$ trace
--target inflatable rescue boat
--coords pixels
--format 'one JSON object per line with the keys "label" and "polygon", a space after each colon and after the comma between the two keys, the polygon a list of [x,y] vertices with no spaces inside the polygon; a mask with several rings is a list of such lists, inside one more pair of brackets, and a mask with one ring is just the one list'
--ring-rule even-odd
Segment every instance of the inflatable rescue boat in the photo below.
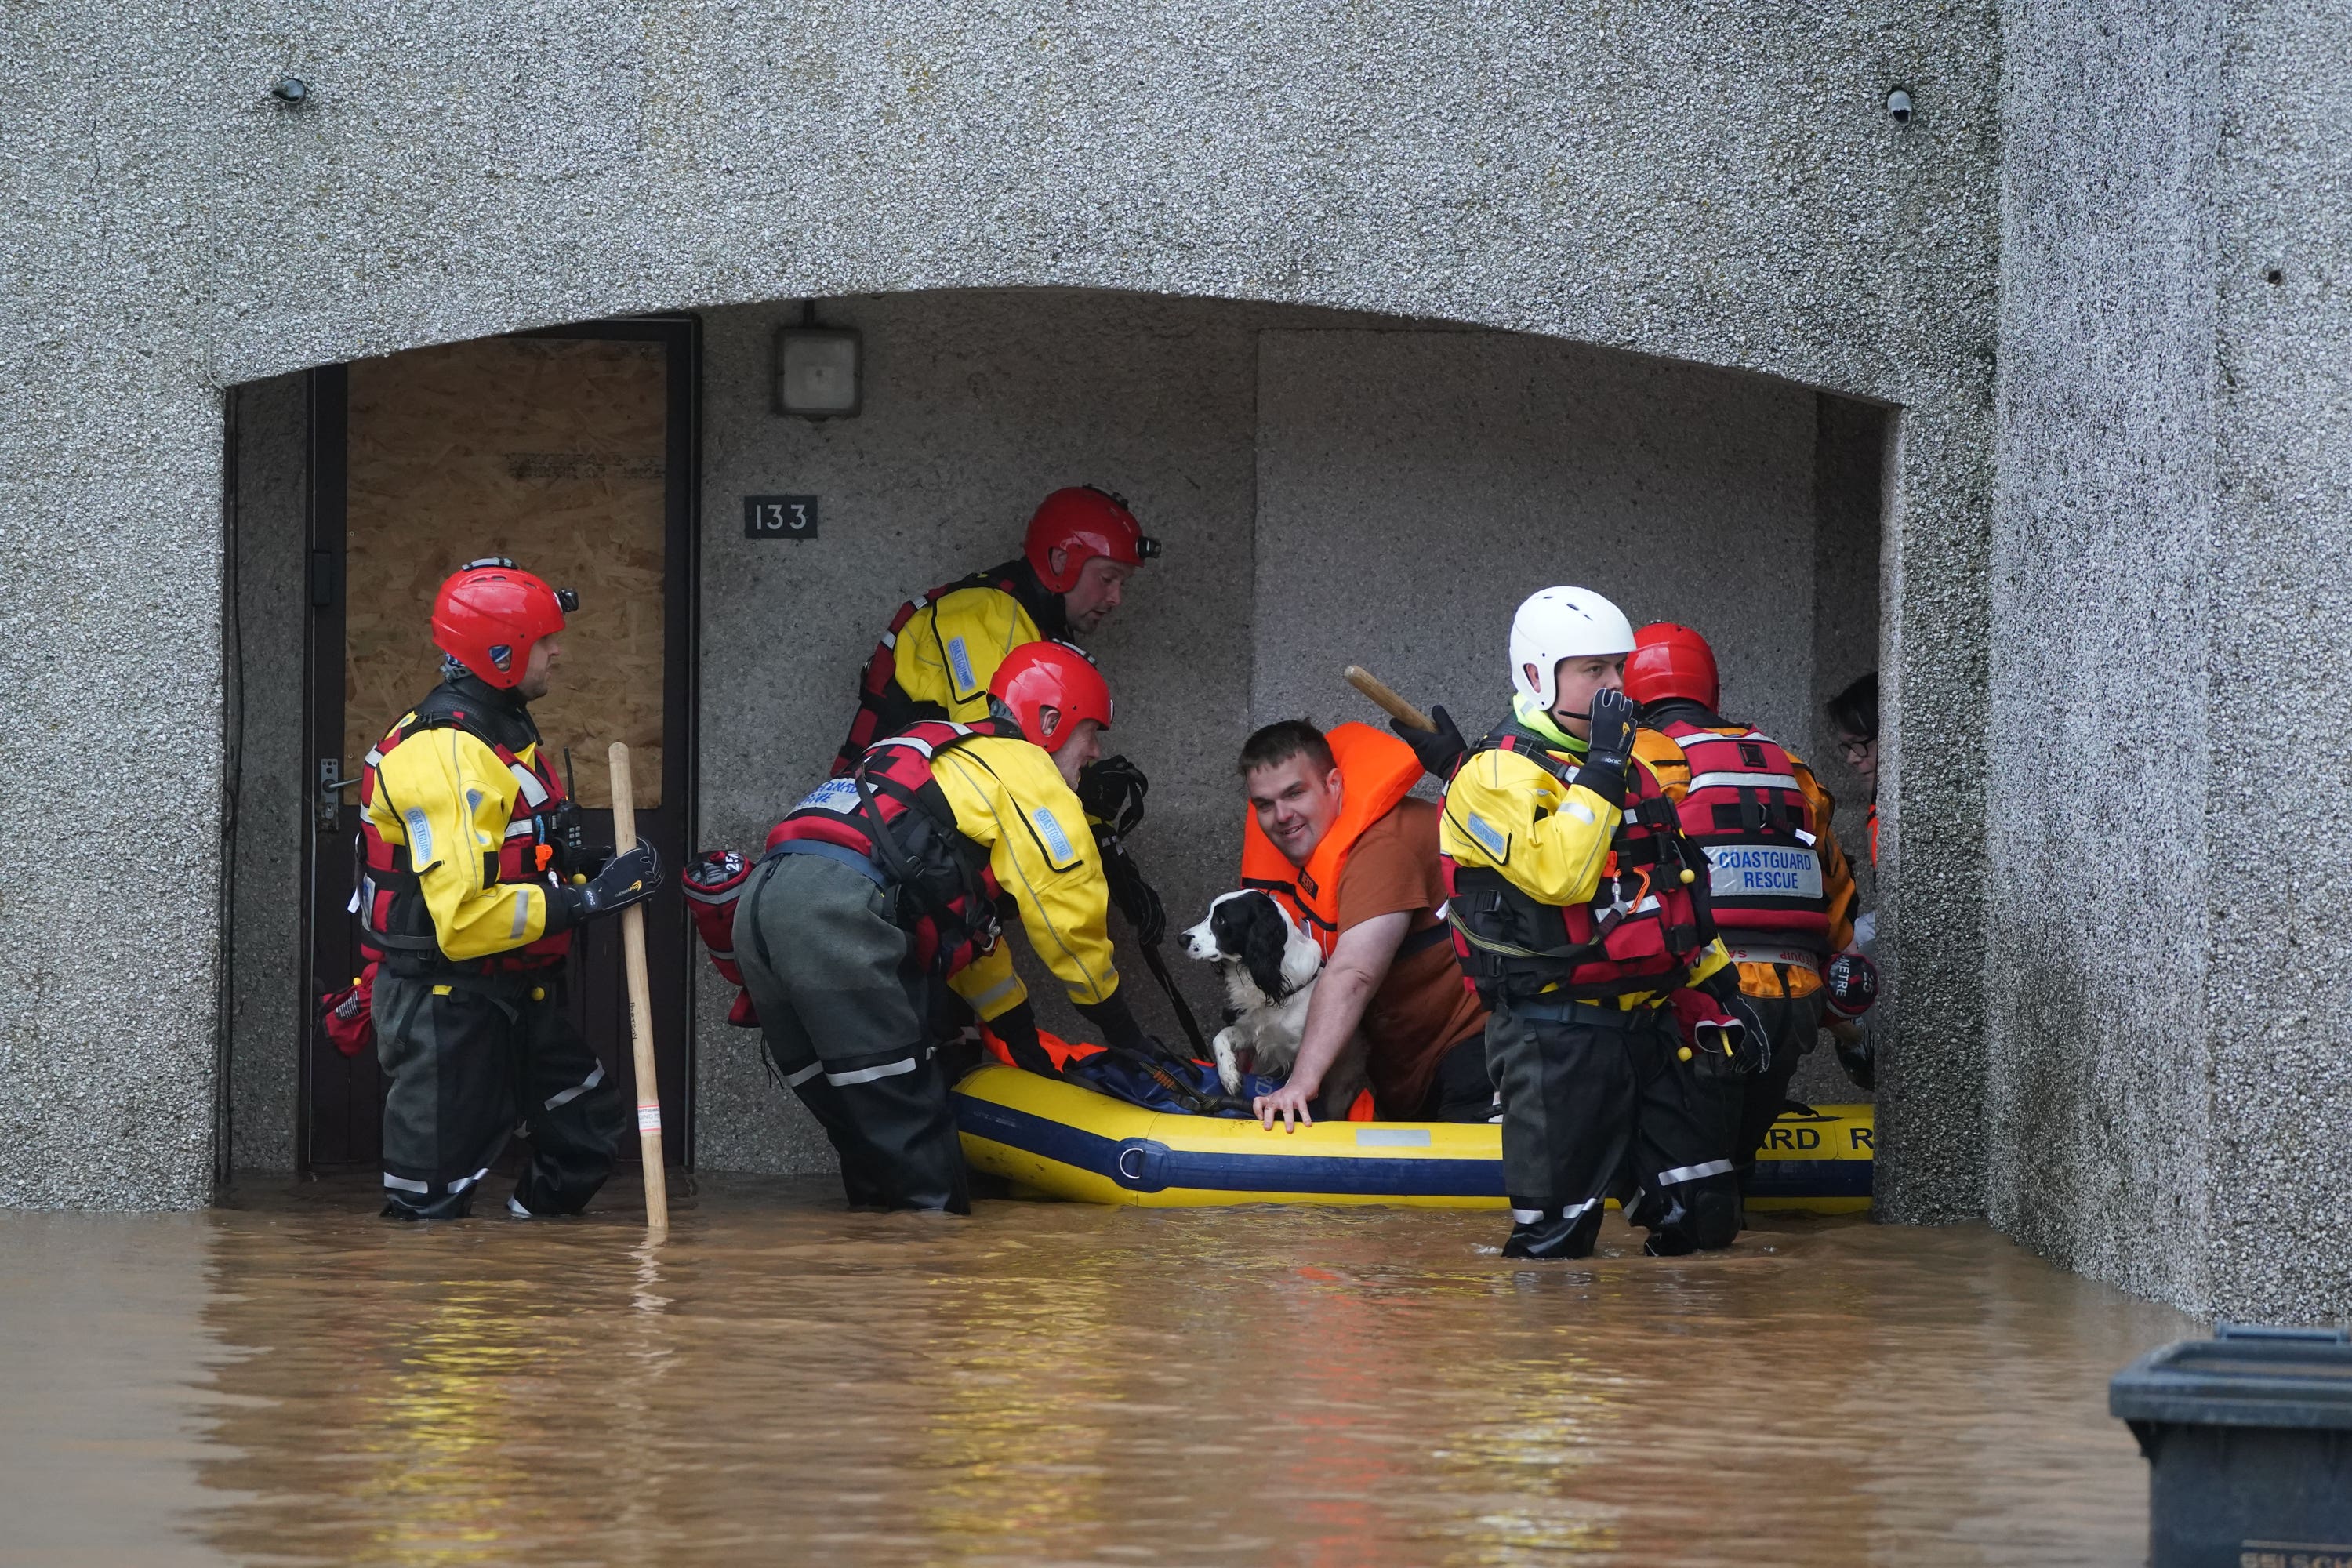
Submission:
{"label": "inflatable rescue boat", "polygon": [[[992,1063],[975,1069],[955,1087],[953,1101],[964,1152],[972,1168],[1007,1179],[1021,1194],[1108,1205],[1171,1207],[1279,1203],[1477,1208],[1505,1206],[1499,1127],[1490,1123],[1323,1121],[1290,1132],[1252,1119],[1170,1113],[1145,1109],[1058,1079]],[[1844,1104],[1784,1113],[1771,1131],[1750,1191],[1750,1208],[1851,1214],[1871,1206],[1873,1107]]]}

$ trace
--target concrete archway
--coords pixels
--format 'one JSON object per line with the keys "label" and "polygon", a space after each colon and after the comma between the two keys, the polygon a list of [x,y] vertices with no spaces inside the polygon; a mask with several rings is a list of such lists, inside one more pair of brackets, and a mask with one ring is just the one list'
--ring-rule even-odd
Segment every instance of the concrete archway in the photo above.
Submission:
{"label": "concrete archway", "polygon": [[[822,301],[822,320],[864,334],[864,408],[857,417],[815,423],[773,412],[774,333],[802,312],[793,300],[700,312],[698,844],[747,847],[823,769],[846,722],[855,672],[899,601],[1012,552],[1027,508],[1055,485],[1090,480],[1124,491],[1168,547],[1095,645],[1121,693],[1120,746],[1154,778],[1151,821],[1138,847],[1183,921],[1232,884],[1240,822],[1231,761],[1247,730],[1278,717],[1376,718],[1338,679],[1342,665],[1360,661],[1475,726],[1496,716],[1507,693],[1499,639],[1518,598],[1555,580],[1600,586],[1636,617],[1697,623],[1716,640],[1737,710],[1810,754],[1847,805],[1843,831],[1861,855],[1864,788],[1837,761],[1820,717],[1821,700],[1876,661],[1888,410],[1780,380],[1472,326],[1226,300],[1037,289],[923,291]],[[299,373],[236,392],[240,702],[233,794],[238,802],[229,1094],[232,1163],[266,1170],[297,1159],[294,1052],[305,1028],[285,940],[306,815],[299,703],[275,673],[299,667],[300,483],[311,396]],[[751,1039],[723,1026],[726,997],[706,984],[696,1028],[697,1157],[706,1169],[824,1169],[830,1151],[766,1080]],[[814,541],[747,541],[742,497],[784,490],[818,496],[823,529]],[[1814,1100],[1851,1094],[1824,1058],[1800,1088]],[[1195,1011],[1211,1016],[1219,1002],[1195,974]],[[321,886],[313,903],[330,920],[342,889]]]}

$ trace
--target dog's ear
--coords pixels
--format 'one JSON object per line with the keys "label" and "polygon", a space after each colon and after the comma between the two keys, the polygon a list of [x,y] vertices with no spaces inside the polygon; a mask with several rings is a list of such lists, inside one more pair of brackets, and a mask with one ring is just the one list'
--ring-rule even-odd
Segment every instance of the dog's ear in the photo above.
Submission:
{"label": "dog's ear", "polygon": [[1253,901],[1252,917],[1241,955],[1255,985],[1270,1001],[1280,1000],[1289,989],[1283,975],[1284,961],[1291,933],[1289,922],[1272,900],[1262,895]]}
{"label": "dog's ear", "polygon": [[1261,893],[1235,893],[1221,896],[1213,905],[1208,921],[1212,936],[1221,957],[1239,957],[1244,954],[1249,932],[1255,923],[1255,905],[1271,902]]}

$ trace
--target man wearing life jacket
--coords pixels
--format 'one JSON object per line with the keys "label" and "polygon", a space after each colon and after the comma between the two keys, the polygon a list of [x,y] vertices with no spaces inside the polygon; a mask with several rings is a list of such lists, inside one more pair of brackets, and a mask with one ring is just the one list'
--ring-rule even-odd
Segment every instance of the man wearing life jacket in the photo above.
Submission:
{"label": "man wearing life jacket", "polygon": [[845,1188],[853,1205],[969,1212],[968,1183],[930,1017],[932,984],[941,979],[1025,1065],[1054,1070],[999,924],[1006,900],[1015,904],[1034,952],[1108,1046],[1140,1052],[1150,1047],[1122,996],[1107,928],[1108,892],[1101,861],[1073,786],[1113,719],[1108,686],[1086,655],[1066,644],[1041,640],[1014,649],[993,671],[989,715],[968,722],[921,721],[872,745],[850,775],[828,778],[779,823],[737,909],[732,947],[774,1066],[823,1126],[839,1155]]}
{"label": "man wearing life jacket", "polygon": [[1254,1102],[1264,1123],[1312,1124],[1308,1108],[1342,1048],[1360,1027],[1378,1114],[1386,1119],[1485,1121],[1494,1104],[1482,1039],[1487,1012],[1464,984],[1440,910],[1445,902],[1434,803],[1409,796],[1423,765],[1404,742],[1360,723],[1344,723],[1326,734],[1306,721],[1285,721],[1261,728],[1247,739],[1238,762],[1251,807],[1244,820],[1241,885],[1268,892],[1324,952],[1297,1059],[1282,1089]]}
{"label": "man wearing life jacket", "polygon": [[[1627,1217],[1649,1229],[1648,1251],[1665,1256],[1730,1246],[1739,1227],[1739,1202],[1730,1150],[1739,1097],[1726,1079],[1755,1064],[1744,1054],[1756,1048],[1729,959],[1714,934],[1696,875],[1702,862],[1652,773],[1633,756],[1634,709],[1621,688],[1633,630],[1615,605],[1586,589],[1556,586],[1521,604],[1510,631],[1513,714],[1469,752],[1450,780],[1439,829],[1458,959],[1493,1014],[1486,1034],[1489,1067],[1502,1098],[1504,1172],[1514,1219],[1506,1257],[1580,1258],[1591,1252],[1606,1200],[1631,1181]],[[1685,1037],[1677,1014],[1701,1021]]]}
{"label": "man wearing life jacket", "polygon": [[556,637],[578,600],[500,557],[469,563],[440,585],[432,616],[433,639],[445,655],[442,683],[396,722],[366,758],[360,791],[363,865],[353,903],[373,977],[372,1006],[385,1087],[383,1140],[386,1216],[411,1219],[464,1217],[478,1185],[520,1121],[533,1155],[508,1205],[523,1217],[578,1213],[610,1175],[625,1121],[619,1093],[565,1014],[562,979],[572,928],[649,897],[661,882],[657,858],[648,845],[610,860],[582,848],[562,782],[546,757],[527,704],[547,693],[561,652]]}
{"label": "man wearing life jacket", "polygon": [[1720,717],[1717,663],[1705,637],[1688,627],[1660,622],[1641,627],[1624,671],[1625,694],[1642,706],[1635,752],[1676,805],[1684,832],[1707,861],[1708,895],[1717,928],[1738,968],[1740,987],[1770,1037],[1770,1065],[1742,1080],[1743,1104],[1734,1152],[1745,1178],[1780,1110],[1790,1080],[1822,1025],[1826,961],[1850,942],[1856,893],[1852,874],[1831,823],[1835,804],[1801,758],[1761,731]]}
{"label": "man wearing life jacket", "polygon": [[1061,489],[1045,497],[1028,523],[1020,557],[939,588],[901,608],[877,647],[860,680],[857,712],[832,768],[835,777],[849,774],[874,742],[919,720],[976,721],[989,717],[989,689],[997,668],[1013,649],[1025,644],[1091,635],[1122,602],[1125,584],[1144,561],[1160,554],[1160,542],[1144,535],[1123,498],[1090,485]]}

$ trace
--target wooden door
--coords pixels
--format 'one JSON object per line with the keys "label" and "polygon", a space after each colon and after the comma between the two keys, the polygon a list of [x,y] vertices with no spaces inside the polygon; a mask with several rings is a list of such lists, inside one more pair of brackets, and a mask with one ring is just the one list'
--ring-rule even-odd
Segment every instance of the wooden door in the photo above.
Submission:
{"label": "wooden door", "polygon": [[[343,985],[360,962],[350,900],[358,814],[348,787],[371,744],[439,679],[428,615],[438,583],[468,559],[499,554],[580,595],[552,690],[532,707],[550,757],[571,768],[592,843],[612,841],[607,743],[624,740],[632,752],[638,828],[674,872],[691,839],[695,324],[682,320],[597,324],[422,350],[319,372],[314,390],[309,731],[312,798],[308,919],[311,996]],[[382,1081],[372,1054],[342,1058],[315,1026],[302,1058],[305,1167],[373,1166],[380,1157]],[[668,1159],[682,1165],[690,1152],[688,935],[675,877],[646,908],[656,1047]],[[617,921],[584,927],[569,963],[574,1021],[630,1096],[635,1089]]]}

